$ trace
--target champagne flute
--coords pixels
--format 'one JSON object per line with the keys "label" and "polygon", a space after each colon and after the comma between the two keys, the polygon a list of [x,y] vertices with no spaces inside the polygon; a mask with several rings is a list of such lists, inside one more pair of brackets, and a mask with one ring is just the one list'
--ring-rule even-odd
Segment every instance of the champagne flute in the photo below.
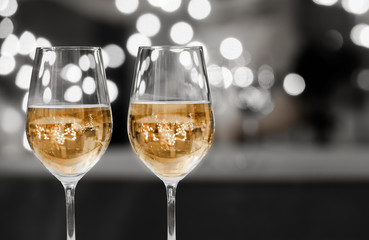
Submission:
{"label": "champagne flute", "polygon": [[140,47],[137,56],[134,79],[131,92],[128,120],[128,132],[131,145],[134,151],[147,167],[165,183],[167,197],[167,230],[168,240],[175,240],[176,236],[175,223],[175,195],[178,182],[182,179],[198,165],[213,143],[214,123],[210,92],[204,60],[202,47],[156,46],[158,47]]}
{"label": "champagne flute", "polygon": [[36,50],[29,92],[26,126],[27,138],[34,153],[42,163],[64,186],[66,201],[66,216],[67,240],[75,240],[75,215],[74,202],[75,188],[78,182],[99,160],[109,145],[112,133],[112,119],[110,102],[107,90],[105,72],[102,60],[101,49],[97,47],[67,46],[38,48]]}

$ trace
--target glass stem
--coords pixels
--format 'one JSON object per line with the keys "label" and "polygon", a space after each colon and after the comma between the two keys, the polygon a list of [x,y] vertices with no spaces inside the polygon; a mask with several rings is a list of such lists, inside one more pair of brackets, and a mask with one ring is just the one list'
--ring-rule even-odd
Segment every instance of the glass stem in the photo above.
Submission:
{"label": "glass stem", "polygon": [[170,240],[175,240],[176,238],[176,229],[175,210],[175,200],[177,183],[165,183],[167,196],[167,239]]}
{"label": "glass stem", "polygon": [[66,220],[67,236],[67,240],[74,240],[76,239],[75,226],[75,193],[76,183],[66,183],[68,184],[63,184],[65,190],[66,204]]}

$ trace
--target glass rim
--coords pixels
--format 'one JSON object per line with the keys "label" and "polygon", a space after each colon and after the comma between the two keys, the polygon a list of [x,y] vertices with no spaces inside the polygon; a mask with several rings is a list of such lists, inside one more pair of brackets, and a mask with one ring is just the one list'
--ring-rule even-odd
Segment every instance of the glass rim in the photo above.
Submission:
{"label": "glass rim", "polygon": [[60,45],[62,46],[58,46],[42,47],[37,47],[36,50],[51,51],[63,51],[80,50],[93,50],[91,51],[101,50],[101,47],[93,46],[87,46],[69,45],[71,46],[65,45],[66,46]]}
{"label": "glass rim", "polygon": [[203,48],[203,47],[199,45],[197,46],[189,46],[171,45],[159,45],[155,46],[139,46],[139,50],[198,50]]}

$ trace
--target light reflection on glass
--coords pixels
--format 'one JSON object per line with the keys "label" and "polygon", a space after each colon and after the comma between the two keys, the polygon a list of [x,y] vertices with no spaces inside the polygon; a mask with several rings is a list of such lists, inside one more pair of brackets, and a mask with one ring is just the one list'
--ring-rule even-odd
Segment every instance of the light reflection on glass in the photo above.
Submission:
{"label": "light reflection on glass", "polygon": [[185,44],[191,41],[193,37],[194,32],[192,26],[189,24],[185,22],[178,22],[173,25],[170,30],[170,36],[173,41],[174,42],[178,44]]}
{"label": "light reflection on glass", "polygon": [[137,31],[149,37],[151,37],[157,34],[159,31],[161,27],[161,24],[159,19],[156,15],[149,13],[148,13],[141,15],[137,20],[136,25]]}
{"label": "light reflection on glass", "polygon": [[117,86],[113,81],[109,80],[107,80],[107,86],[109,94],[110,102],[114,102],[118,96],[119,91]]}
{"label": "light reflection on glass", "polygon": [[299,75],[295,73],[289,73],[284,79],[283,83],[283,87],[286,93],[290,95],[295,96],[299,95],[304,91],[306,86],[305,81],[302,76]]}
{"label": "light reflection on glass", "polygon": [[347,12],[359,15],[366,13],[369,9],[369,1],[367,0],[342,0],[342,6]]}
{"label": "light reflection on glass", "polygon": [[29,92],[27,91],[24,96],[22,102],[22,108],[23,112],[26,112],[27,110],[28,98]]}
{"label": "light reflection on glass", "polygon": [[139,5],[139,1],[137,0],[115,0],[115,4],[118,10],[123,13],[126,14],[130,14],[136,11]]}
{"label": "light reflection on glass", "polygon": [[12,32],[13,34],[14,26],[14,25],[11,19],[8,18],[4,18],[0,23],[0,38],[5,38],[11,34]]}
{"label": "light reflection on glass", "polygon": [[230,37],[225,39],[221,42],[219,50],[220,50],[221,55],[225,58],[229,60],[234,60],[238,58],[242,55],[243,49],[242,43],[237,39],[232,37]]}
{"label": "light reflection on glass", "polygon": [[201,20],[204,19],[209,16],[209,15],[211,11],[211,5],[209,1],[207,0],[191,0],[189,3],[188,8],[188,12],[191,17],[197,20]]}
{"label": "light reflection on glass", "polygon": [[25,133],[24,131],[23,138],[23,142],[22,140],[23,144],[23,147],[28,151],[32,151],[32,150],[27,139],[26,131]]}
{"label": "light reflection on glass", "polygon": [[119,46],[115,44],[108,44],[110,45],[106,45],[103,49],[109,57],[109,62],[108,67],[112,68],[116,68],[120,66],[124,63],[126,57],[124,52],[122,48]]}
{"label": "light reflection on glass", "polygon": [[35,48],[36,44],[36,40],[35,35],[28,31],[26,31],[20,36],[19,41],[19,54],[24,55],[30,54]]}
{"label": "light reflection on glass", "polygon": [[133,56],[136,56],[138,51],[139,46],[151,46],[151,40],[146,36],[142,34],[138,33],[134,33],[128,38],[127,43],[127,49],[129,53]]}
{"label": "light reflection on glass", "polygon": [[15,59],[13,56],[0,56],[0,75],[7,75],[11,73],[15,68],[16,64]]}
{"label": "light reflection on glass", "polygon": [[109,56],[105,51],[103,48],[101,51],[102,57],[103,67],[106,68],[108,67],[110,61],[110,57]]}
{"label": "light reflection on glass", "polygon": [[75,85],[70,87],[65,91],[64,95],[64,99],[69,102],[76,102],[80,101],[83,95],[82,90],[80,86]]}
{"label": "light reflection on glass", "polygon": [[22,89],[28,89],[29,87],[32,71],[32,66],[28,65],[23,65],[19,70],[16,76],[16,80],[15,82],[16,86],[17,86]]}

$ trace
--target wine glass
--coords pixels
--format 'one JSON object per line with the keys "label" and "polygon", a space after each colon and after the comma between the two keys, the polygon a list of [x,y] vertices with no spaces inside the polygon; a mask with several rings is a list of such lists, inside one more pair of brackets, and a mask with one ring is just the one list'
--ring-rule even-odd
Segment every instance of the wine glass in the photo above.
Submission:
{"label": "wine glass", "polygon": [[65,191],[66,200],[67,240],[75,240],[75,221],[74,202],[75,188],[78,182],[99,160],[109,145],[112,133],[112,119],[110,102],[107,90],[105,72],[102,60],[101,48],[96,47],[66,46],[46,47],[36,49],[35,57],[29,92],[26,126],[27,138],[34,153],[42,163],[62,184]]}
{"label": "wine glass", "polygon": [[208,82],[202,47],[157,46],[155,47],[139,47],[134,76],[134,81],[132,85],[128,118],[128,132],[131,145],[134,151],[146,166],[163,181],[166,187],[167,199],[167,228],[168,240],[176,239],[175,228],[175,198],[177,183],[197,166],[209,149],[213,142],[214,124],[210,90]]}

